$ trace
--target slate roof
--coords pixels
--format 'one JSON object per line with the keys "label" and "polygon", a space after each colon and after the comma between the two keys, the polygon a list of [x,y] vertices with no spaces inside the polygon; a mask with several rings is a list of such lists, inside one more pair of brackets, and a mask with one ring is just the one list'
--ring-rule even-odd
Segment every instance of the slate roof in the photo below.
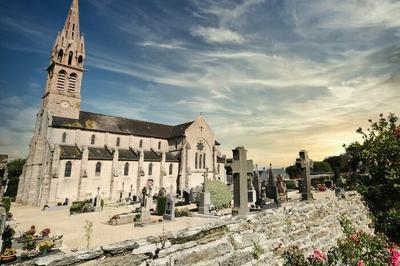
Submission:
{"label": "slate roof", "polygon": [[183,136],[185,131],[194,121],[174,126],[155,123],[119,117],[111,116],[88,112],[80,111],[79,119],[74,119],[58,117],[53,117],[52,123],[52,127],[61,128],[67,128],[89,130],[122,134],[126,134],[139,136],[160,138],[165,139],[173,138]]}
{"label": "slate roof", "polygon": [[89,147],[89,152],[88,159],[91,160],[111,160],[113,159],[113,155],[105,148],[97,148]]}
{"label": "slate roof", "polygon": [[177,157],[181,154],[179,153],[174,154],[170,152],[167,152],[166,155],[166,162],[179,162],[179,158]]}
{"label": "slate roof", "polygon": [[144,161],[161,161],[161,158],[155,151],[151,150],[149,151],[144,151]]}
{"label": "slate roof", "polygon": [[74,160],[74,159],[78,160],[82,159],[82,155],[80,151],[76,146],[72,146],[60,145],[60,159],[70,159]]}
{"label": "slate roof", "polygon": [[139,159],[139,155],[132,150],[130,149],[120,149],[118,150],[119,154],[119,160],[122,161],[138,161]]}

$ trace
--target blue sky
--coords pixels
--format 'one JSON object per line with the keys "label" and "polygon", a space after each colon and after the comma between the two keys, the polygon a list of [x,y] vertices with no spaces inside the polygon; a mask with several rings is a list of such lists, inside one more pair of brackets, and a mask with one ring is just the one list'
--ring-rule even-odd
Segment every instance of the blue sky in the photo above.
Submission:
{"label": "blue sky", "polygon": [[[82,92],[83,110],[172,124],[193,120],[201,112],[212,127],[226,154],[230,157],[232,148],[243,144],[248,150],[249,156],[262,166],[271,163],[278,167],[293,163],[300,148],[309,150],[311,158],[318,160],[343,152],[341,145],[356,139],[355,128],[366,125],[369,118],[376,119],[380,113],[396,112],[400,116],[400,2],[387,0],[288,1],[284,0],[209,1],[205,0],[136,0],[80,0],[80,25],[85,37],[87,60]],[[57,33],[62,28],[70,2],[61,0],[17,0],[0,2],[0,113],[0,153],[7,153],[13,158],[26,156],[36,116],[44,89],[49,55]]]}

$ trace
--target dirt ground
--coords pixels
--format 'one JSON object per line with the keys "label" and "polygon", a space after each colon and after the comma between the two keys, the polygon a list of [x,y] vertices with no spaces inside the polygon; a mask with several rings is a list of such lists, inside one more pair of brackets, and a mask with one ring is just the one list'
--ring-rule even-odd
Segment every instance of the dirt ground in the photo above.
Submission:
{"label": "dirt ground", "polygon": [[[42,211],[37,208],[25,206],[13,203],[11,209],[15,219],[14,226],[18,235],[23,232],[28,230],[31,225],[35,225],[38,233],[43,229],[47,227],[51,229],[51,234],[63,234],[64,238],[62,250],[68,252],[72,249],[81,249],[86,247],[86,241],[83,228],[86,221],[93,221],[93,236],[89,246],[93,247],[129,239],[138,239],[162,234],[163,230],[170,231],[175,231],[202,224],[208,223],[215,219],[210,218],[190,217],[184,217],[176,218],[175,221],[158,222],[153,224],[149,224],[143,227],[135,227],[131,224],[112,226],[105,223],[114,215],[132,211],[132,207],[127,206],[111,207],[105,207],[102,212],[97,212],[80,214],[69,216],[69,209],[56,210],[52,211]],[[158,220],[159,216],[152,216],[153,220]]]}

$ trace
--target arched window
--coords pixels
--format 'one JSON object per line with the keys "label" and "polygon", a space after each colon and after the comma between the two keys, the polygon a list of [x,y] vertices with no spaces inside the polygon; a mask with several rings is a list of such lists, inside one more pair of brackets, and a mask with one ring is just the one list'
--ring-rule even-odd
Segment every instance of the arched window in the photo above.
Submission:
{"label": "arched window", "polygon": [[199,161],[198,166],[199,164],[198,168],[201,169],[202,167],[202,156],[200,153],[199,157]]}
{"label": "arched window", "polygon": [[95,143],[95,135],[92,135],[91,138],[91,144],[94,145]]}
{"label": "arched window", "polygon": [[195,156],[195,169],[198,169],[198,153],[196,153]]}
{"label": "arched window", "polygon": [[124,170],[124,176],[128,176],[129,174],[129,163],[127,163],[129,162],[125,163]]}
{"label": "arched window", "polygon": [[68,161],[65,166],[64,177],[71,177],[72,167],[72,162],[70,161]]}
{"label": "arched window", "polygon": [[73,53],[71,50],[69,53],[68,61],[68,65],[71,65],[72,63],[73,57]]}
{"label": "arched window", "polygon": [[98,162],[96,164],[95,172],[95,176],[100,176],[101,172],[101,164],[102,163]]}
{"label": "arched window", "polygon": [[207,168],[206,167],[206,154],[203,154],[203,169]]}
{"label": "arched window", "polygon": [[77,76],[75,73],[73,73],[69,76],[68,91],[69,92],[74,92],[76,88]]}
{"label": "arched window", "polygon": [[161,141],[159,141],[158,144],[158,150],[161,150]]}
{"label": "arched window", "polygon": [[141,139],[139,143],[139,148],[142,148],[143,146],[143,140]]}
{"label": "arched window", "polygon": [[169,166],[169,175],[172,175],[173,171],[173,166],[172,162]]}
{"label": "arched window", "polygon": [[153,165],[151,162],[148,167],[148,174],[149,176],[152,175]]}
{"label": "arched window", "polygon": [[63,70],[61,70],[58,74],[57,85],[57,89],[62,90],[64,90],[66,76],[66,72]]}
{"label": "arched window", "polygon": [[66,142],[67,134],[65,131],[62,135],[62,143],[65,143]]}
{"label": "arched window", "polygon": [[63,51],[61,48],[58,52],[57,58],[59,62],[61,62],[63,57]]}
{"label": "arched window", "polygon": [[116,145],[117,147],[120,146],[120,137],[117,137],[116,141]]}
{"label": "arched window", "polygon": [[83,57],[81,54],[78,58],[78,63],[81,67],[83,63]]}

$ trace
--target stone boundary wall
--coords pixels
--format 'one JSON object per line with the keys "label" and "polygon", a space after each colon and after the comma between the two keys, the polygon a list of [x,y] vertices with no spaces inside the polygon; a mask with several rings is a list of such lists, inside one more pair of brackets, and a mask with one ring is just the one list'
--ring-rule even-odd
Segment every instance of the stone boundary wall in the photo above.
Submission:
{"label": "stone boundary wall", "polygon": [[204,225],[175,232],[167,232],[164,236],[135,240],[128,240],[69,255],[61,253],[22,263],[26,265],[69,265],[73,264],[96,265],[243,265],[282,265],[282,259],[280,255],[284,248],[292,245],[296,245],[310,252],[316,247],[325,251],[331,246],[343,235],[338,218],[345,213],[351,218],[355,227],[372,233],[374,229],[368,228],[371,223],[368,209],[357,192],[346,192],[343,199],[329,198],[312,202],[297,202],[284,204],[281,208],[267,210],[249,215],[245,217],[235,217],[224,220],[216,220],[212,219],[210,224]]}

